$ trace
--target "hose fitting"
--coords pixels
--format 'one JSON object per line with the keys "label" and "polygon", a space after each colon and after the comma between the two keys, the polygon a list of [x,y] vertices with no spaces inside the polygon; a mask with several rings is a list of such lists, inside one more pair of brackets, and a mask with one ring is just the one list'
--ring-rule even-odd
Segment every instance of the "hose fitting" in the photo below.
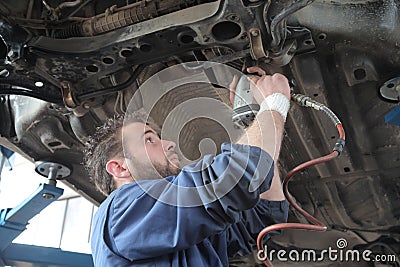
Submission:
{"label": "hose fitting", "polygon": [[299,104],[301,106],[306,107],[310,107],[317,110],[321,110],[324,106],[324,105],[316,101],[311,99],[310,97],[300,94],[292,94],[292,100]]}
{"label": "hose fitting", "polygon": [[345,140],[344,139],[340,139],[340,137],[336,142],[334,147],[333,150],[333,151],[337,151],[339,154],[339,156],[342,152],[344,148],[345,144]]}

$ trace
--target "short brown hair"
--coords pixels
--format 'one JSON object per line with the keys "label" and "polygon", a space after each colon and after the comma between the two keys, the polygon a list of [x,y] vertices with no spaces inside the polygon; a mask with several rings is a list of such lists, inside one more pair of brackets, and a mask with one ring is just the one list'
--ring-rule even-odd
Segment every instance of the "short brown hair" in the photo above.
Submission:
{"label": "short brown hair", "polygon": [[142,111],[136,111],[128,115],[119,114],[107,119],[104,124],[96,129],[96,133],[90,137],[86,145],[84,156],[84,165],[96,187],[99,191],[108,196],[111,192],[115,190],[116,188],[113,178],[106,170],[106,164],[113,156],[123,156],[122,137],[122,132],[121,132],[124,122],[126,116],[125,124],[127,122],[141,122],[146,123],[148,115]]}

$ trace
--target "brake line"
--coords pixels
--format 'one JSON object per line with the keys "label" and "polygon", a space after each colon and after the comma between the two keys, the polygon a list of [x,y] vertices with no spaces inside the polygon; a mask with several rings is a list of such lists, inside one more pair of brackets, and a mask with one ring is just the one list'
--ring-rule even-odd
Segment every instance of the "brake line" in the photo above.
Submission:
{"label": "brake line", "polygon": [[310,107],[323,112],[328,116],[338,130],[339,137],[331,153],[326,155],[303,163],[289,171],[283,182],[284,194],[289,203],[294,209],[305,217],[312,224],[294,223],[282,223],[268,226],[259,233],[257,240],[258,251],[261,252],[260,257],[264,259],[264,264],[269,267],[274,267],[268,258],[267,251],[264,251],[262,245],[264,237],[271,232],[284,229],[296,229],[318,231],[323,232],[327,230],[327,226],[319,220],[300,207],[293,198],[289,192],[288,187],[288,183],[293,176],[302,170],[308,167],[332,160],[339,156],[343,150],[345,143],[345,133],[342,124],[336,115],[326,106],[318,102],[313,100],[309,97],[301,94],[292,94],[292,100],[301,106],[306,107]]}

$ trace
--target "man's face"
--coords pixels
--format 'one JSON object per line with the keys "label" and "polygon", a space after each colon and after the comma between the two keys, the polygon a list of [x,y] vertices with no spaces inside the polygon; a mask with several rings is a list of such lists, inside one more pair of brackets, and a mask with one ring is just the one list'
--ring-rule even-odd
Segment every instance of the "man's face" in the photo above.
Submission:
{"label": "man's face", "polygon": [[128,162],[129,170],[134,179],[139,180],[158,179],[173,175],[177,175],[180,171],[180,163],[178,155],[175,151],[176,144],[171,141],[161,140],[157,132],[149,126],[139,122],[134,122],[128,124],[123,127],[124,152]]}

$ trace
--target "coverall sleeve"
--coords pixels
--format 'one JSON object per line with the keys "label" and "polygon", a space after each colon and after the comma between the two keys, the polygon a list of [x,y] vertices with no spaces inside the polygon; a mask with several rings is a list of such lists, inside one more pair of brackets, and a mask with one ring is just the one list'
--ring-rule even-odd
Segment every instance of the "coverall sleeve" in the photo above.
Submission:
{"label": "coverall sleeve", "polygon": [[[228,257],[241,257],[250,254],[256,245],[256,241],[259,233],[266,227],[270,225],[287,222],[288,212],[288,203],[286,200],[282,201],[271,201],[263,199],[260,199],[256,206],[253,208],[242,212],[242,218],[228,229],[227,233],[228,253],[229,251]],[[280,233],[277,231],[273,231],[270,235],[274,235]]]}
{"label": "coverall sleeve", "polygon": [[224,143],[220,154],[215,157],[207,156],[202,160],[194,164],[186,166],[177,176],[159,180],[143,181],[131,186],[122,187],[111,203],[109,214],[109,231],[117,252],[123,257],[131,261],[155,257],[191,247],[209,236],[220,233],[230,225],[239,221],[242,215],[241,211],[252,208],[258,203],[260,193],[269,189],[273,174],[273,160],[266,152],[257,147]]}

